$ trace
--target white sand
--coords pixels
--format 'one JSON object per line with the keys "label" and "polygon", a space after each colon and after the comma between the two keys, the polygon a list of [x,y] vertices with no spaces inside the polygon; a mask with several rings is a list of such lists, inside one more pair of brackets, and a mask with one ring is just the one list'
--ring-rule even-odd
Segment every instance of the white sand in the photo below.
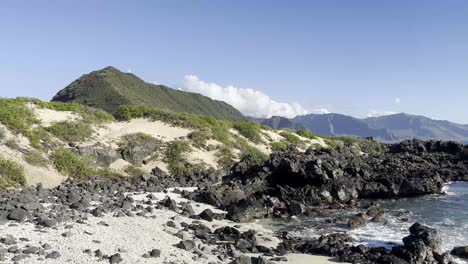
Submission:
{"label": "white sand", "polygon": [[134,119],[127,122],[114,122],[106,124],[99,128],[97,128],[97,132],[92,140],[87,141],[88,144],[92,145],[99,142],[106,145],[110,145],[116,147],[122,136],[129,134],[141,132],[147,134],[148,134],[165,142],[169,142],[182,137],[186,137],[192,131],[185,128],[175,127],[160,121],[152,121],[145,119]]}
{"label": "white sand", "polygon": [[329,257],[323,256],[312,255],[300,254],[290,254],[286,255],[287,259],[287,262],[274,262],[277,263],[281,263],[300,264],[323,264],[334,263],[338,262],[334,259]]}
{"label": "white sand", "polygon": [[[44,233],[38,232],[33,224],[20,224],[16,226],[0,225],[0,233],[2,237],[11,235],[18,239],[23,237],[30,240],[26,242],[19,242],[18,247],[23,248],[27,245],[38,246],[44,243],[49,243],[53,250],[60,251],[61,257],[56,260],[47,259],[39,262],[43,263],[100,263],[96,257],[82,253],[87,249],[96,250],[100,249],[104,254],[112,255],[123,249],[121,256],[125,260],[121,263],[164,263],[172,261],[176,263],[226,263],[230,261],[220,262],[215,254],[211,253],[212,246],[201,245],[207,249],[203,250],[205,258],[199,259],[196,254],[173,247],[182,240],[174,235],[178,230],[165,226],[166,221],[174,221],[179,228],[181,222],[191,223],[193,220],[167,210],[156,210],[147,217],[124,217],[120,218],[109,216],[98,218],[90,216],[86,224],[67,223],[61,224],[55,228],[46,228]],[[201,220],[199,221],[213,229],[227,225],[234,226],[240,225],[239,230],[243,232],[252,229],[257,231],[259,242],[266,246],[277,246],[278,240],[272,236],[272,231],[265,229],[257,224],[240,224],[227,221],[218,221],[208,222]],[[145,259],[142,255],[153,249],[161,249],[161,257]],[[206,208],[210,208],[217,212],[223,212],[206,205],[192,202],[195,212],[199,213]],[[20,263],[38,263],[39,256],[31,254],[31,257]],[[137,203],[146,200],[147,193],[132,196]],[[177,201],[187,201],[176,194],[168,193],[170,197]],[[153,193],[159,200],[164,198],[167,194],[161,193]],[[67,238],[60,235],[69,230],[73,235]],[[12,258],[13,254],[5,254],[8,259]],[[102,221],[110,226],[97,224]],[[66,229],[68,224],[73,224],[72,228]]]}
{"label": "white sand", "polygon": [[42,127],[43,126],[49,126],[54,123],[58,122],[67,121],[69,121],[78,120],[82,118],[77,114],[73,112],[69,111],[57,111],[49,109],[44,108],[40,108],[33,104],[28,104],[28,106],[32,108],[34,111],[37,117],[41,122]]}

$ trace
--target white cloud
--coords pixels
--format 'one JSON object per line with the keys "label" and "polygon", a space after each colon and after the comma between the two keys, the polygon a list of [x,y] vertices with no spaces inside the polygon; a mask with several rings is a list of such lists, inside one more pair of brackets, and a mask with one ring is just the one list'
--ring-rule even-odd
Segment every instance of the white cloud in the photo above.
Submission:
{"label": "white cloud", "polygon": [[396,114],[396,112],[388,111],[382,111],[372,110],[373,109],[369,110],[368,115],[367,113],[367,117],[377,117],[391,115]]}
{"label": "white cloud", "polygon": [[401,102],[401,98],[397,97],[394,99],[395,104],[400,104]]}
{"label": "white cloud", "polygon": [[[187,91],[199,93],[216,100],[224,101],[233,106],[245,115],[249,116],[265,118],[273,116],[282,116],[290,118],[299,115],[303,115],[309,113],[304,107],[297,103],[290,103],[278,102],[272,99],[267,95],[259,91],[248,88],[239,88],[232,86],[223,87],[217,84],[203,81],[194,75],[188,75],[184,77],[183,89]],[[318,109],[319,111],[328,112],[326,109]]]}
{"label": "white cloud", "polygon": [[328,109],[324,108],[318,108],[320,109],[315,109],[311,111],[312,113],[319,114],[329,114],[331,113]]}

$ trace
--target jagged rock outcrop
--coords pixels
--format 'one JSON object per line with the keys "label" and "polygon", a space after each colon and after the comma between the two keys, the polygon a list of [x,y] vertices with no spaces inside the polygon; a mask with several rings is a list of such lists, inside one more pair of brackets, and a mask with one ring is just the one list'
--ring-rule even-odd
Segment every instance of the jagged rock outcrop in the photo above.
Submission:
{"label": "jagged rock outcrop", "polygon": [[[249,159],[241,161],[233,167],[230,174],[224,178],[223,184],[209,187],[194,194],[190,197],[202,202],[206,202],[225,209],[229,212],[229,217],[236,220],[250,220],[255,217],[288,213],[307,212],[306,208],[299,210],[288,210],[288,205],[298,202],[306,207],[331,204],[351,204],[359,198],[382,198],[407,197],[428,194],[441,193],[445,181],[468,180],[468,148],[460,144],[452,142],[427,142],[414,140],[386,146],[381,154],[365,155],[356,154],[352,149],[345,147],[334,149],[324,149],[316,150],[310,149],[303,153],[292,148],[285,152],[272,154],[267,162],[261,165],[252,165]],[[241,192],[245,195],[245,199],[226,199],[233,191]],[[278,202],[272,205],[271,197],[277,198]]]}

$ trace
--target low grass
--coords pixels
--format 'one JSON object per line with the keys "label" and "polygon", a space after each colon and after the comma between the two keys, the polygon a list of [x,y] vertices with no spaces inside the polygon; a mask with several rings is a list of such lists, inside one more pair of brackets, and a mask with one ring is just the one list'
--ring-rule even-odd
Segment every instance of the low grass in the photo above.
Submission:
{"label": "low grass", "polygon": [[10,139],[5,142],[5,146],[13,150],[22,151],[22,149],[19,145],[17,141],[14,139]]}
{"label": "low grass", "polygon": [[117,171],[111,168],[107,167],[103,168],[96,168],[95,171],[94,175],[104,177],[114,178],[117,177],[123,177],[123,175]]}
{"label": "low grass", "polygon": [[313,133],[307,130],[299,130],[295,132],[297,133],[295,134],[299,134],[297,135],[310,139],[318,139],[319,137],[319,135]]}
{"label": "low grass", "polygon": [[202,130],[197,130],[192,132],[187,135],[188,139],[191,141],[193,146],[202,149],[206,149],[206,142],[211,138],[211,134],[209,130],[208,132],[208,129],[200,129]]}
{"label": "low grass", "polygon": [[52,134],[58,138],[64,141],[69,142],[80,142],[84,141],[89,138],[93,135],[94,131],[91,125],[80,120],[81,121],[68,121],[58,122],[53,124],[45,129]]}
{"label": "low grass", "polygon": [[24,154],[23,155],[24,160],[29,164],[38,167],[47,167],[50,163],[48,159],[44,156],[43,156],[42,152],[35,150],[31,151],[30,151]]}
{"label": "low grass", "polygon": [[270,145],[272,151],[275,152],[282,152],[286,150],[287,148],[287,144],[283,142],[272,142]]}
{"label": "low grass", "polygon": [[127,134],[121,137],[121,140],[118,144],[121,149],[128,149],[136,146],[149,145],[153,145],[151,146],[162,144],[162,141],[148,134],[142,132],[139,132],[135,133]]}
{"label": "low grass", "polygon": [[293,134],[289,132],[283,131],[279,134],[289,143],[295,145],[299,145],[303,144],[303,142],[300,138]]}
{"label": "low grass", "polygon": [[338,137],[334,137],[332,138],[336,141],[342,142],[342,144],[349,147],[353,147],[356,151],[357,152],[362,152],[370,154],[379,154],[383,152],[384,150],[384,144],[381,143],[373,140],[362,138],[350,136],[342,136]]}
{"label": "low grass", "polygon": [[132,177],[142,176],[143,175],[147,174],[146,171],[139,167],[132,164],[127,166],[126,166],[123,171],[128,175]]}
{"label": "low grass", "polygon": [[175,176],[180,176],[189,174],[193,173],[189,164],[186,159],[187,154],[191,151],[190,145],[188,141],[178,140],[174,140],[176,141],[169,142],[166,147],[165,154],[165,160],[168,164],[168,169],[171,174]]}
{"label": "low grass", "polygon": [[236,158],[234,154],[233,153],[233,149],[232,147],[224,146],[218,150],[216,154],[217,158],[217,162],[219,166],[224,167],[228,167],[232,166],[235,162]]}
{"label": "low grass", "polygon": [[44,102],[38,99],[21,97],[16,99],[17,100],[27,103],[32,103],[38,106],[38,107],[45,108],[58,111],[70,111],[75,113],[81,116],[82,120],[86,123],[98,124],[113,121],[116,119],[112,115],[103,110],[91,107],[76,103],[52,102]]}
{"label": "low grass", "polygon": [[0,142],[4,140],[6,137],[6,130],[4,128],[0,128]]}
{"label": "low grass", "polygon": [[96,175],[96,169],[93,165],[92,159],[88,157],[83,157],[76,153],[75,153],[68,149],[60,148],[53,152],[50,157],[55,167],[61,174],[75,178],[80,179],[86,179],[91,176]]}
{"label": "low grass", "polygon": [[193,129],[198,131],[209,129],[211,133],[212,138],[229,145],[231,137],[229,130],[232,126],[232,122],[224,120],[217,119],[213,117],[194,114],[186,113],[177,113],[165,111],[153,107],[130,105],[121,106],[115,115],[118,120],[130,120],[136,118],[147,118],[153,120],[161,121],[175,126]]}
{"label": "low grass", "polygon": [[251,141],[255,143],[259,143],[262,141],[261,134],[261,129],[262,131],[260,124],[252,122],[238,122],[233,124],[233,128],[239,132],[239,134],[243,136]]}
{"label": "low grass", "polygon": [[2,98],[0,101],[0,122],[4,125],[11,131],[14,133],[20,133],[26,135],[32,126],[41,122],[35,117],[33,110],[28,107],[24,101],[17,99],[6,99]]}
{"label": "low grass", "polygon": [[26,178],[24,168],[20,165],[12,161],[1,158],[0,159],[0,188],[4,189],[7,188],[19,186],[25,186],[26,184]]}
{"label": "low grass", "polygon": [[[44,145],[50,138],[46,130],[40,127],[40,121],[35,115],[33,110],[27,104],[29,103],[34,104],[39,107],[60,111],[72,111],[78,114],[83,118],[79,121],[83,124],[79,127],[83,128],[92,124],[102,123],[114,120],[114,117],[102,110],[97,109],[74,103],[50,102],[43,102],[37,99],[29,98],[17,98],[13,99],[0,99],[0,123],[4,124],[10,131],[16,134],[21,134],[27,138],[28,138],[32,146],[39,150],[44,150]],[[59,124],[57,128],[52,128],[57,135],[63,134],[58,129],[65,128],[63,124]],[[64,131],[63,137],[75,136],[66,133],[71,131]]]}
{"label": "low grass", "polygon": [[257,148],[252,146],[244,139],[237,137],[236,140],[236,145],[238,146],[241,151],[240,156],[239,158],[242,159],[248,156],[252,157],[255,164],[260,164],[264,162],[268,159],[268,155]]}

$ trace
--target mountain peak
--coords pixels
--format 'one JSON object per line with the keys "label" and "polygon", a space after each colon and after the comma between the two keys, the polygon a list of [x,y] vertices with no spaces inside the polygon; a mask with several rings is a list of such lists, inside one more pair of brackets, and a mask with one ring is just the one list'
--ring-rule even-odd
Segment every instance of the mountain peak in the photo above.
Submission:
{"label": "mountain peak", "polygon": [[141,105],[155,107],[162,110],[177,112],[185,112],[212,116],[217,118],[235,121],[246,120],[246,118],[236,109],[227,103],[213,100],[203,95],[181,91],[164,86],[156,86],[145,82],[133,74],[123,72],[112,66],[107,67],[84,75],[79,78],[60,91],[53,97],[52,101],[70,102],[74,102],[102,109],[112,113],[116,112],[121,105]]}

